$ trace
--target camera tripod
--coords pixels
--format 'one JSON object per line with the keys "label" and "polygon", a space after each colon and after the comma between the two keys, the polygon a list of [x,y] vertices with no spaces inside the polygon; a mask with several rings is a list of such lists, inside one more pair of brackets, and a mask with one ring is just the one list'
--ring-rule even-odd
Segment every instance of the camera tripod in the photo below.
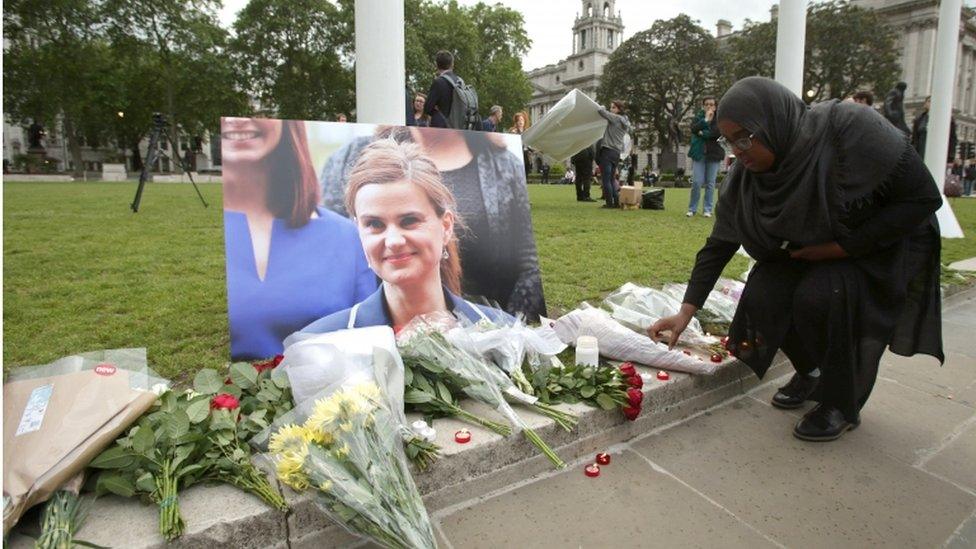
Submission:
{"label": "camera tripod", "polygon": [[[160,154],[171,161],[175,159],[159,148],[159,141],[163,140],[169,143],[169,149],[177,150],[168,138],[165,130],[167,123],[164,116],[158,112],[153,114],[153,128],[151,132],[147,153],[141,172],[137,189],[131,208],[134,212],[138,212],[144,187],[150,176],[150,171]],[[189,179],[204,207],[209,207],[193,179],[189,168],[176,151],[175,160]]]}

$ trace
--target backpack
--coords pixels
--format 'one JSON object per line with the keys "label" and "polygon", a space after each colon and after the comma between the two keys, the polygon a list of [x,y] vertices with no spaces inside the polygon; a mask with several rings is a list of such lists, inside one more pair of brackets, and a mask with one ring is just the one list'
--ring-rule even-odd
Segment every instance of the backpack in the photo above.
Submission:
{"label": "backpack", "polygon": [[453,99],[450,113],[446,117],[448,127],[463,130],[482,130],[482,123],[478,111],[478,96],[474,88],[464,83],[462,79],[452,73],[446,73],[441,75],[453,85]]}

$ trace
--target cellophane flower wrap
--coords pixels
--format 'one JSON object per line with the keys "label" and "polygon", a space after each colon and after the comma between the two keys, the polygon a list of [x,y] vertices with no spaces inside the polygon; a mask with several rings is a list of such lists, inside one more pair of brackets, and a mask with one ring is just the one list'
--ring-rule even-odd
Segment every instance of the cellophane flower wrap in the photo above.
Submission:
{"label": "cellophane flower wrap", "polygon": [[[606,297],[602,305],[614,320],[632,330],[641,334],[646,334],[648,328],[661,318],[677,314],[681,306],[681,299],[676,299],[670,294],[663,291],[641,286],[628,282]],[[693,317],[681,335],[677,343],[695,347],[708,348],[718,342],[718,338],[706,336],[699,321]]]}
{"label": "cellophane flower wrap", "polygon": [[392,329],[386,326],[369,327],[349,329],[320,334],[296,333],[289,337],[279,369],[288,376],[296,406],[316,397],[322,390],[341,382],[354,382],[373,380],[382,388],[390,410],[395,416],[410,459],[420,470],[424,470],[438,457],[439,447],[432,442],[428,442],[410,430],[404,411],[404,366],[397,349],[396,341]]}
{"label": "cellophane flower wrap", "polygon": [[278,478],[295,490],[314,492],[319,506],[336,522],[355,535],[364,536],[387,548],[436,548],[430,520],[411,475],[404,451],[400,421],[390,406],[381,384],[359,376],[348,376],[334,382],[313,397],[300,404],[281,422],[276,424],[267,447],[269,457],[274,462]]}
{"label": "cellophane flower wrap", "polygon": [[401,330],[397,340],[404,361],[425,361],[436,365],[442,371],[434,375],[432,380],[436,386],[443,386],[453,394],[462,393],[468,397],[486,404],[501,413],[515,429],[519,430],[559,468],[565,467],[565,463],[552,450],[518,415],[507,401],[503,392],[504,388],[515,389],[511,381],[492,364],[479,357],[465,351],[452,344],[444,334],[456,326],[456,319],[439,314],[417,316]]}

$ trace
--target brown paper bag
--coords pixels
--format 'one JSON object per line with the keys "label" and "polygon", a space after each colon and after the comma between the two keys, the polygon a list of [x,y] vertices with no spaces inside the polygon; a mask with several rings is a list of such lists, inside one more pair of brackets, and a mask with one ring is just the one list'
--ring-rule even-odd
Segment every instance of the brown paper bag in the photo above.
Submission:
{"label": "brown paper bag", "polygon": [[25,511],[35,504],[45,501],[52,493],[81,472],[88,463],[152,406],[157,396],[146,385],[147,375],[143,372],[131,372],[109,363],[101,363],[79,371],[7,382],[3,388],[3,486],[4,496],[3,521],[5,535]]}

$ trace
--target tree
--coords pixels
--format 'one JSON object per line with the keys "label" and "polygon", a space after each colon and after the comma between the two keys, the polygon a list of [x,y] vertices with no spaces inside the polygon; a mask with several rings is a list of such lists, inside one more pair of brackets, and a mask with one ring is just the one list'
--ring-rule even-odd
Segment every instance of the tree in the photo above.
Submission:
{"label": "tree", "polygon": [[103,76],[112,66],[110,51],[103,39],[97,4],[89,0],[55,0],[44,2],[13,0],[4,5],[4,31],[7,48],[4,54],[4,110],[11,119],[26,125],[30,120],[51,128],[61,125],[70,153],[75,174],[80,176],[84,168],[81,153],[82,142],[102,142],[111,130],[108,102],[113,90]]}
{"label": "tree", "polygon": [[355,78],[351,58],[353,47],[351,24],[352,2],[345,2],[337,6],[327,0],[251,0],[241,12],[234,24],[236,36],[231,44],[236,64],[244,69],[245,85],[260,101],[263,107],[283,118],[304,119],[331,119],[336,112],[350,112],[354,107]]}
{"label": "tree", "polygon": [[[809,103],[834,98],[844,98],[861,89],[873,89],[876,96],[882,96],[892,87],[900,72],[895,32],[881,20],[876,11],[850,5],[845,0],[811,4],[808,9],[804,61],[804,100]],[[743,32],[730,38],[728,46],[729,72],[733,81],[746,76],[755,75],[774,77],[776,22],[750,23]]]}
{"label": "tree", "polygon": [[623,99],[628,105],[628,115],[636,130],[637,138],[644,148],[659,145],[662,149],[675,150],[678,144],[673,133],[674,125],[685,118],[704,96],[714,92],[722,67],[721,59],[715,38],[686,15],[682,14],[672,19],[655,21],[650,29],[640,32],[623,42],[611,55],[604,69],[598,96],[604,105],[613,99]]}
{"label": "tree", "polygon": [[[242,114],[248,111],[245,94],[238,87],[236,70],[226,53],[229,36],[217,23],[216,14],[217,0],[105,0],[104,18],[108,21],[108,32],[116,51],[129,54],[122,57],[129,65],[137,67],[144,80],[135,80],[136,74],[121,77],[129,86],[121,101],[127,102],[129,110],[140,114],[118,123],[133,140],[141,127],[148,131],[152,121],[142,118],[146,107],[166,114],[169,122],[169,139],[174,145],[179,144],[181,135],[191,141],[219,128],[219,116]],[[178,149],[173,154],[182,154]]]}

